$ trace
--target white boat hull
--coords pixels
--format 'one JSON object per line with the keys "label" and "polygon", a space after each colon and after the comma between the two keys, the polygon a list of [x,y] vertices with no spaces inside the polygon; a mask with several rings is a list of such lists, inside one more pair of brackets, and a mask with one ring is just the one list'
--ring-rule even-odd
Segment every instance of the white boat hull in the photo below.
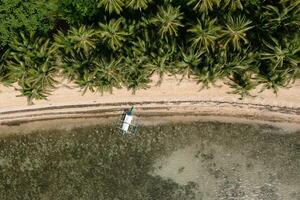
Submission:
{"label": "white boat hull", "polygon": [[126,132],[128,131],[130,125],[133,118],[133,116],[129,115],[126,114],[126,115],[123,121],[122,128],[121,129]]}

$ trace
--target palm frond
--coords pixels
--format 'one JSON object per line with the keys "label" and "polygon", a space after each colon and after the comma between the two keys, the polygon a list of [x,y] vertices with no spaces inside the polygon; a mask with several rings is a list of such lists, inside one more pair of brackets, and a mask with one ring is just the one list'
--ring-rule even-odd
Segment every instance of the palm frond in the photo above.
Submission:
{"label": "palm frond", "polygon": [[221,1],[222,0],[187,0],[187,5],[189,6],[193,6],[193,10],[200,12],[209,13],[207,12],[213,10],[214,6],[219,6],[219,5]]}
{"label": "palm frond", "polygon": [[158,6],[158,11],[155,17],[151,19],[151,23],[152,23],[158,27],[158,34],[163,38],[167,36],[177,36],[179,27],[183,27],[183,25],[181,21],[183,18],[182,14],[183,15],[180,11],[180,7],[173,7],[170,5],[169,5],[165,7]]}
{"label": "palm frond", "polygon": [[208,51],[209,51],[209,49],[213,48],[217,39],[220,37],[220,32],[221,28],[217,25],[216,24],[216,19],[207,19],[203,21],[202,21],[198,19],[198,23],[191,28],[187,30],[187,31],[191,33],[190,43],[192,44],[192,47],[196,48],[198,47],[199,49],[204,48]]}
{"label": "palm frond", "polygon": [[253,26],[251,26],[251,24],[252,22],[244,17],[239,16],[235,18],[228,16],[227,23],[226,23],[224,28],[222,31],[222,36],[223,44],[226,48],[229,44],[233,44],[232,45],[235,50],[239,50],[241,49],[242,41],[244,44],[248,44],[247,33]]}
{"label": "palm frond", "polygon": [[110,14],[114,12],[118,14],[120,14],[123,9],[124,5],[125,5],[125,1],[123,0],[99,0],[98,3],[98,7],[101,7],[105,9],[106,12],[107,10]]}
{"label": "palm frond", "polygon": [[97,32],[98,37],[100,38],[108,45],[114,50],[116,50],[121,47],[122,47],[124,41],[126,41],[126,37],[130,34],[124,30],[122,26],[124,22],[124,18],[118,18],[117,20],[113,19],[108,22],[110,23],[99,23],[99,29]]}

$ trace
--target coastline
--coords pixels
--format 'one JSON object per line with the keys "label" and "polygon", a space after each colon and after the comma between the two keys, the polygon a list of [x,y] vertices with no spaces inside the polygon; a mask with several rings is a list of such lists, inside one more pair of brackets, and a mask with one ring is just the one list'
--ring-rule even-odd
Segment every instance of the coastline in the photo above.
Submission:
{"label": "coastline", "polygon": [[[217,86],[199,91],[202,85],[197,85],[192,79],[184,79],[181,83],[173,77],[165,77],[160,86],[155,86],[158,77],[154,77],[151,87],[146,90],[138,90],[135,95],[125,89],[114,90],[113,94],[93,94],[89,92],[82,97],[80,89],[73,84],[62,80],[48,100],[34,101],[35,105],[28,106],[25,97],[15,97],[19,94],[13,87],[7,88],[0,85],[0,135],[14,128],[19,129],[23,126],[27,130],[45,127],[53,127],[56,121],[60,122],[55,127],[67,127],[72,124],[77,125],[83,125],[112,122],[116,121],[120,114],[125,109],[133,105],[137,106],[138,114],[142,119],[142,123],[148,124],[161,122],[186,121],[200,120],[237,122],[248,123],[253,123],[280,124],[290,129],[300,130],[300,81],[296,82],[291,88],[278,90],[278,97],[269,90],[258,94],[259,89],[252,93],[258,96],[254,98],[247,98],[240,100],[238,95],[229,94],[230,88],[222,83],[217,83]],[[36,128],[28,128],[32,126]]]}

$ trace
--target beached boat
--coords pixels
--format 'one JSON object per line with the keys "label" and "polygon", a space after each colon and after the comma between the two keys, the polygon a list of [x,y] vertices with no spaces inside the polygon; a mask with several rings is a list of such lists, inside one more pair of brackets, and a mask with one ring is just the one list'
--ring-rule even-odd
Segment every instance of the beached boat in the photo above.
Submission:
{"label": "beached boat", "polygon": [[123,113],[119,122],[119,128],[123,134],[136,134],[138,129],[138,118],[135,114],[136,109],[133,105],[130,110]]}

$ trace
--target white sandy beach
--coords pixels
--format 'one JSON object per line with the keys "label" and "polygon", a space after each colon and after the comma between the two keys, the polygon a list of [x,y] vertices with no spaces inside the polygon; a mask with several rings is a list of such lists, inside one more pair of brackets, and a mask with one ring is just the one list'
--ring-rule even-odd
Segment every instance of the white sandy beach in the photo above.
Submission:
{"label": "white sandy beach", "polygon": [[117,117],[124,109],[133,105],[137,106],[138,114],[144,117],[155,117],[159,120],[158,116],[165,116],[166,121],[175,120],[181,121],[185,119],[177,116],[185,115],[186,121],[190,117],[195,117],[212,120],[224,120],[225,117],[241,121],[245,119],[250,120],[277,123],[284,123],[291,127],[295,127],[300,124],[300,81],[296,82],[291,88],[280,90],[277,96],[270,90],[259,93],[255,90],[253,94],[258,95],[254,98],[247,98],[240,100],[239,95],[229,94],[230,88],[222,83],[218,83],[216,87],[199,91],[202,85],[198,85],[192,80],[188,79],[184,79],[181,83],[173,77],[165,77],[160,86],[155,86],[156,82],[155,77],[151,87],[147,90],[138,90],[135,95],[125,89],[114,90],[113,94],[104,93],[103,97],[100,93],[94,93],[87,92],[83,97],[79,88],[74,84],[62,81],[52,93],[47,100],[34,101],[34,105],[27,105],[26,97],[16,97],[20,94],[12,87],[8,87],[0,86],[0,123],[2,128],[8,125],[17,125],[27,122],[31,122],[38,121],[34,124],[44,124],[40,121],[52,120],[61,125],[65,125],[67,121],[77,124],[81,121],[83,125],[89,120],[79,120],[83,118],[90,119],[90,123],[98,123],[100,118]]}

